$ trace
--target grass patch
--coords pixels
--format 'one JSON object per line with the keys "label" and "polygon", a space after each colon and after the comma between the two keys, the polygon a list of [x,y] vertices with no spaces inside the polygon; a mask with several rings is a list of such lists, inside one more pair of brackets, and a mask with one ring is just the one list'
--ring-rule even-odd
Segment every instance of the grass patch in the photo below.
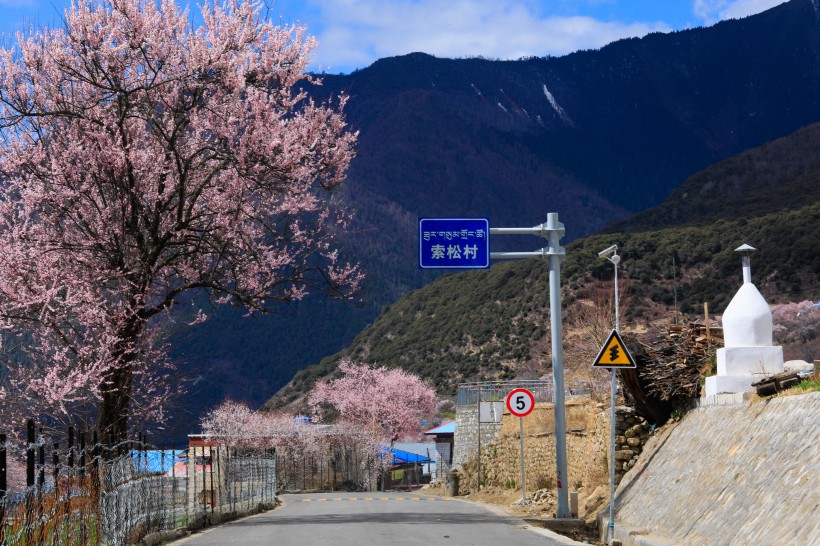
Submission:
{"label": "grass patch", "polygon": [[812,392],[820,391],[820,380],[816,379],[808,379],[810,380],[805,380],[790,388],[778,394],[780,396],[787,396],[804,394]]}

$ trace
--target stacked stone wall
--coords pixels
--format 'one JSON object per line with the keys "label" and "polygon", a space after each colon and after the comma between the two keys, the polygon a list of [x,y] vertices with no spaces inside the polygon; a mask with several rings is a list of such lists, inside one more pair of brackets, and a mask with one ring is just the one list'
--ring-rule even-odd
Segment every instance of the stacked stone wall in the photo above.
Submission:
{"label": "stacked stone wall", "polygon": [[[456,432],[454,436],[453,457],[453,468],[460,469],[467,460],[475,457],[478,451],[479,430],[478,415],[478,409],[474,406],[458,406],[456,420]],[[480,424],[480,436],[482,449],[496,439],[499,434],[501,423],[495,422],[485,422]]]}
{"label": "stacked stone wall", "polygon": [[[609,482],[610,408],[587,398],[576,398],[566,401],[567,442],[567,467],[566,486],[570,491],[582,488],[588,492]],[[557,486],[557,474],[555,456],[554,408],[552,404],[537,404],[532,414],[524,419],[524,445],[527,491],[531,493],[541,489],[551,489]],[[520,488],[520,465],[519,418],[505,412],[502,417],[497,437],[482,445],[481,462],[482,486],[509,488]],[[616,483],[620,481],[625,472],[634,465],[650,432],[646,422],[636,414],[632,408],[618,407],[616,411]],[[468,489],[476,485],[476,459],[474,450],[462,462],[462,482]],[[457,424],[456,441],[457,445],[461,434]]]}
{"label": "stacked stone wall", "polygon": [[617,406],[616,411],[615,463],[615,483],[619,484],[624,474],[634,466],[640,455],[651,431],[648,422],[636,413],[633,408],[625,406]]}

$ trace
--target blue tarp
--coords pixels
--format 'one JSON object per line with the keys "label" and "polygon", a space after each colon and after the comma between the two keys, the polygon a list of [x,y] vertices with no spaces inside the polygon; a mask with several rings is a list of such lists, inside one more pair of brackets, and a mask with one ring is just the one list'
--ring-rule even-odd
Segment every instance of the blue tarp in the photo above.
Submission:
{"label": "blue tarp", "polygon": [[426,463],[430,462],[430,458],[420,455],[401,450],[395,449],[392,450],[393,464],[418,463]]}
{"label": "blue tarp", "polygon": [[[431,459],[425,456],[420,455],[397,449],[390,450],[392,453],[392,464],[397,465],[413,463],[425,464],[431,462]],[[385,447],[385,453],[387,450]]]}
{"label": "blue tarp", "polygon": [[147,451],[132,451],[132,456],[135,462],[139,466],[139,470],[152,473],[164,473],[169,471],[183,451],[179,450],[149,450]]}

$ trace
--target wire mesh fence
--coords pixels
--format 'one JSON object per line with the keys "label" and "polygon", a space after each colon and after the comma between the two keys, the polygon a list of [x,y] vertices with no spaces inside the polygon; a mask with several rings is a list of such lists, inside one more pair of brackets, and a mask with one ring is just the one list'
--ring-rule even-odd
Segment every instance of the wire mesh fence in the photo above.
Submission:
{"label": "wire mesh fence", "polygon": [[[516,388],[525,388],[533,393],[536,403],[552,403],[554,394],[552,381],[544,380],[513,380],[511,381],[496,381],[465,383],[458,384],[456,403],[458,407],[478,404],[479,399],[483,402],[503,402],[509,393]],[[590,386],[585,383],[567,383],[565,396],[579,396],[590,395]]]}
{"label": "wire mesh fence", "polygon": [[211,514],[234,514],[274,503],[277,487],[275,451],[271,448],[229,447],[212,441],[209,445],[193,445],[184,450],[164,450],[150,445],[141,434],[138,440],[116,444],[99,442],[96,437],[81,433],[77,435],[70,429],[58,441],[34,430],[34,423],[29,421],[25,441],[10,441],[0,434],[0,544],[12,546],[57,545],[117,545],[137,542],[150,533],[189,526]]}
{"label": "wire mesh fence", "polygon": [[384,466],[378,455],[371,450],[360,446],[342,444],[337,442],[316,453],[308,454],[299,449],[277,449],[277,475],[280,491],[368,491],[376,488]]}

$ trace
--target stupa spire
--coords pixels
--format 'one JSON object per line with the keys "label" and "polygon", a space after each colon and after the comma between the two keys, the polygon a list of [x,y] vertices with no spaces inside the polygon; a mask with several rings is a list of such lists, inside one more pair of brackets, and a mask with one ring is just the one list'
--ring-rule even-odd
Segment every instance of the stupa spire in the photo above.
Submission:
{"label": "stupa spire", "polygon": [[751,252],[756,251],[757,249],[747,244],[743,244],[734,251],[737,252],[742,252],[742,258],[743,284],[751,284],[751,277],[750,256]]}

